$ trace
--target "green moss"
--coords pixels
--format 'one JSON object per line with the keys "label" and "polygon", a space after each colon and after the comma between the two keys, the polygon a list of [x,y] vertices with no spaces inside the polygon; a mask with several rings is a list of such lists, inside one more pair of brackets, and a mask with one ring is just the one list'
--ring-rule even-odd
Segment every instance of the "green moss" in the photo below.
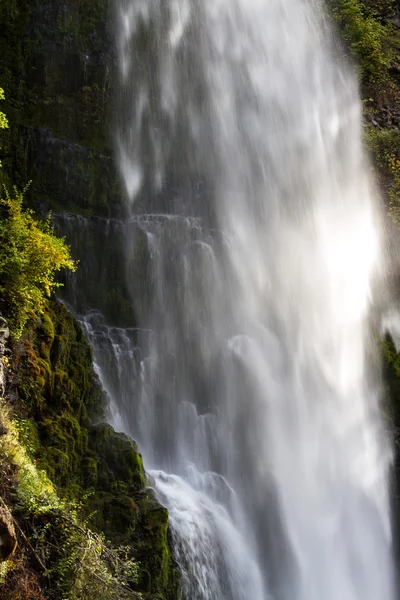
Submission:
{"label": "green moss", "polygon": [[82,470],[83,484],[86,489],[94,488],[97,486],[98,478],[98,467],[97,462],[94,458],[90,456],[86,456],[82,461]]}
{"label": "green moss", "polygon": [[146,486],[142,459],[135,442],[123,434],[117,434],[109,424],[101,424],[91,429],[90,433],[89,446],[98,459],[101,465],[101,470],[99,470],[99,486],[105,488],[109,488],[116,482],[122,481],[134,491],[141,489]]}
{"label": "green moss", "polygon": [[70,455],[69,455],[58,448],[49,446],[51,447],[46,448],[44,465],[50,476],[52,480],[58,481],[63,480],[71,477],[72,473],[70,461]]}
{"label": "green moss", "polygon": [[142,567],[140,573],[140,586],[153,594],[158,594],[165,599],[172,600],[180,597],[180,578],[170,550],[168,534],[168,511],[158,503],[151,490],[143,490],[136,497],[140,518],[133,537],[134,538],[137,555]]}
{"label": "green moss", "polygon": [[115,543],[128,543],[131,534],[135,529],[138,516],[138,509],[134,499],[130,496],[126,495],[115,495],[109,492],[98,491],[87,500],[87,510],[91,516],[90,521],[95,527],[105,533],[105,535]]}
{"label": "green moss", "polygon": [[51,344],[54,339],[54,326],[50,316],[46,311],[42,316],[41,319],[40,332],[43,336],[45,338],[46,342],[47,343]]}

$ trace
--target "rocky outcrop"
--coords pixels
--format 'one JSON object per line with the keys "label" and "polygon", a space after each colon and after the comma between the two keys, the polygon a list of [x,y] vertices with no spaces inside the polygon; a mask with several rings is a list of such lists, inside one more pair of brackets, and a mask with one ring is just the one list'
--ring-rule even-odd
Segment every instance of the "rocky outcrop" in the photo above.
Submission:
{"label": "rocky outcrop", "polygon": [[[23,440],[38,469],[46,472],[61,498],[80,504],[90,527],[95,531],[103,533],[112,544],[124,546],[139,564],[138,578],[134,588],[146,598],[161,600],[175,600],[179,599],[180,577],[171,550],[167,510],[159,504],[152,489],[148,488],[142,458],[135,442],[124,434],[116,433],[110,425],[104,422],[107,399],[93,370],[92,352],[79,325],[63,305],[56,302],[49,302],[46,311],[39,320],[32,320],[26,328],[21,343],[12,344],[12,359],[8,374],[7,393],[14,408],[23,419]],[[44,528],[50,517],[42,516]]]}
{"label": "rocky outcrop", "polygon": [[10,512],[0,499],[0,561],[4,561],[12,557],[17,547],[17,540],[12,516]]}

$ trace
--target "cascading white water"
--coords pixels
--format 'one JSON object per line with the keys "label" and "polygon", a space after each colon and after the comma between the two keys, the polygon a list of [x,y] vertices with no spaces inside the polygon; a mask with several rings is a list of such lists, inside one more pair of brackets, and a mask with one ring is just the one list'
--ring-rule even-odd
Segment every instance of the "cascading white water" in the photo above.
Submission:
{"label": "cascading white water", "polygon": [[[161,498],[170,511],[178,561],[183,569],[186,600],[390,600],[394,598],[388,489],[389,449],[383,435],[369,324],[373,278],[379,271],[378,215],[361,145],[361,120],[355,78],[336,57],[335,47],[318,2],[305,0],[116,0],[120,77],[120,111],[116,136],[120,168],[132,212],[164,213],[141,222],[141,235],[126,235],[127,275],[144,335],[138,334],[142,358],[124,399],[113,397],[126,429],[138,439]],[[135,360],[127,351],[118,360]]]}

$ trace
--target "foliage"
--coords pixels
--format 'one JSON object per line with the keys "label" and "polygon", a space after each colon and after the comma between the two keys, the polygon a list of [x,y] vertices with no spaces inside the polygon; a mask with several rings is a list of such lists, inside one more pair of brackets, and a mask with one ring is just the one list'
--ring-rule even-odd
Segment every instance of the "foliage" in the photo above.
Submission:
{"label": "foliage", "polygon": [[31,569],[24,558],[20,558],[12,561],[5,561],[8,567],[6,575],[2,581],[0,575],[1,596],[2,600],[46,600],[46,599],[36,573]]}
{"label": "foliage", "polygon": [[[24,331],[23,344],[18,344],[20,356],[14,354],[11,361],[12,367],[18,374],[18,391],[25,418],[16,424],[19,438],[33,460],[37,470],[44,469],[65,504],[74,503],[80,524],[87,523],[83,528],[103,533],[120,553],[121,567],[125,564],[123,548],[130,547],[129,560],[136,559],[140,565],[136,589],[160,599],[171,600],[179,597],[179,577],[168,542],[168,513],[147,490],[142,460],[135,443],[125,435],[117,433],[106,423],[91,424],[90,419],[101,420],[105,398],[94,375],[90,348],[80,327],[63,305],[57,302],[48,301],[45,311],[38,321],[30,320]],[[41,556],[42,550],[74,547],[76,536],[82,535],[73,525],[69,535],[63,538],[63,532],[71,528],[58,511],[48,509],[44,515],[35,509],[35,529],[46,537],[34,542]],[[66,554],[60,552],[58,558],[53,555],[46,558],[46,567],[52,570],[51,585],[62,576],[65,586],[77,577],[76,571],[64,562]],[[56,599],[68,597],[59,582]],[[88,542],[85,537],[77,546],[82,547]],[[49,521],[53,525],[44,532],[44,527]],[[43,520],[43,527],[38,527],[37,518]],[[93,545],[87,553],[93,556]],[[122,573],[117,579],[125,577]]]}
{"label": "foliage", "polygon": [[351,53],[358,63],[362,79],[366,82],[381,82],[386,79],[391,57],[387,48],[388,30],[376,17],[375,13],[359,0],[329,0],[328,5],[334,19],[338,24],[340,33]]}
{"label": "foliage", "polygon": [[[6,116],[4,113],[0,111],[0,129],[4,129],[8,128],[8,121]],[[0,100],[5,100],[4,91],[1,87],[0,90]]]}
{"label": "foliage", "polygon": [[0,584],[1,586],[4,582],[6,578],[8,573],[12,567],[13,564],[11,560],[7,560],[0,562]]}
{"label": "foliage", "polygon": [[113,547],[106,543],[103,536],[94,533],[89,529],[83,527],[67,517],[64,513],[53,512],[51,516],[51,527],[47,527],[42,533],[42,544],[49,555],[59,552],[62,556],[51,570],[51,578],[56,582],[57,596],[61,595],[65,600],[85,600],[89,597],[98,600],[140,598],[139,594],[134,593],[128,586],[136,582],[138,571],[138,566],[131,555],[131,548],[125,546]]}
{"label": "foliage", "polygon": [[397,0],[363,0],[364,4],[366,8],[374,12],[379,18],[386,19],[392,18],[396,16],[397,12]]}
{"label": "foliage", "polygon": [[44,221],[40,221],[35,218],[33,211],[23,208],[23,195],[14,187],[14,198],[6,190],[4,198],[0,199],[0,207],[2,211],[2,218],[0,222],[0,293],[6,304],[6,311],[13,336],[19,338],[30,314],[39,314],[43,311],[45,300],[59,284],[55,280],[56,273],[65,268],[75,271],[77,265],[70,257],[70,250],[63,238],[58,238],[53,233],[50,216]]}
{"label": "foliage", "polygon": [[20,502],[24,509],[28,510],[32,509],[45,509],[49,507],[56,506],[58,502],[58,498],[53,486],[44,471],[37,469],[33,460],[24,446],[21,442],[22,432],[24,428],[20,421],[11,418],[4,400],[0,400],[0,423],[8,433],[0,437],[0,467],[3,472],[5,463],[11,464],[17,469],[18,493]]}

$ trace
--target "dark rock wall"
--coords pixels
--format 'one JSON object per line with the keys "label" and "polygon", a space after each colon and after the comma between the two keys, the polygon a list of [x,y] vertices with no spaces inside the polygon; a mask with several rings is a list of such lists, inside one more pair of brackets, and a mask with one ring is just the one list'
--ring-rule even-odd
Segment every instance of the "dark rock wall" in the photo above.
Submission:
{"label": "dark rock wall", "polygon": [[24,187],[32,178],[32,185],[28,194],[31,202],[37,206],[41,203],[48,209],[103,215],[116,215],[122,212],[121,191],[112,160],[110,142],[112,97],[114,92],[113,75],[114,49],[109,24],[111,20],[108,0],[3,0],[0,6],[0,81],[6,95],[4,107],[10,122],[10,129],[2,134],[3,180]]}

